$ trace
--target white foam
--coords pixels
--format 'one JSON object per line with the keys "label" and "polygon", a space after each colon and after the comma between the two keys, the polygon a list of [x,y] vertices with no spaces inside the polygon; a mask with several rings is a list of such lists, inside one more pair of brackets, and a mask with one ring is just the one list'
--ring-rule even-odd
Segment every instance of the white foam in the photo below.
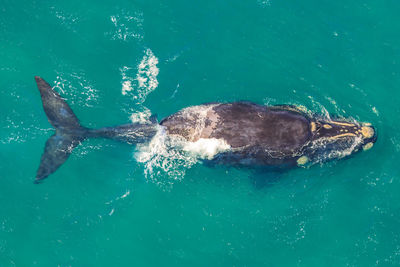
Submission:
{"label": "white foam", "polygon": [[372,110],[376,116],[379,116],[379,112],[376,107],[374,107],[373,105]]}
{"label": "white foam", "polygon": [[151,115],[151,111],[147,108],[143,106],[141,109],[142,110],[137,110],[137,111],[131,114],[130,119],[132,122],[133,123],[144,123],[148,122]]}
{"label": "white foam", "polygon": [[[183,179],[187,170],[197,163],[199,159],[213,159],[216,154],[229,150],[231,148],[223,139],[207,138],[200,138],[206,124],[207,113],[216,105],[200,105],[186,108],[180,111],[180,116],[190,121],[195,120],[196,127],[191,138],[196,141],[189,141],[178,135],[167,135],[164,127],[160,126],[158,132],[149,143],[138,145],[135,155],[136,161],[144,164],[144,172],[146,179],[158,185],[164,189],[170,189],[175,182]],[[134,121],[141,121],[151,115],[150,110],[146,109],[144,111],[137,113],[130,118]]]}
{"label": "white foam", "polygon": [[144,102],[145,97],[151,92],[155,90],[158,86],[158,82],[157,77],[159,73],[159,70],[157,66],[158,62],[158,59],[150,49],[146,49],[145,54],[138,67],[138,72],[136,76],[136,79],[138,83],[138,87],[141,89],[138,97]]}
{"label": "white foam", "polygon": [[[131,94],[133,98],[137,104],[143,104],[145,101],[148,95],[158,87],[158,82],[157,77],[159,73],[159,70],[157,66],[158,62],[158,58],[154,54],[151,49],[147,48],[144,52],[144,56],[136,68],[131,67],[127,66],[123,66],[120,71],[122,78],[122,86],[121,93],[124,95]],[[133,69],[137,69],[136,74],[132,73]]]}
{"label": "white foam", "polygon": [[337,102],[332,98],[328,96],[325,96],[325,99],[329,101],[329,102],[333,107],[335,111],[335,113],[339,116],[346,114],[346,110],[340,108]]}
{"label": "white foam", "polygon": [[124,67],[120,68],[120,72],[122,77],[122,94],[125,95],[129,92],[133,90],[132,82],[132,78],[128,76],[128,72],[131,68],[126,66],[122,66]]}
{"label": "white foam", "polygon": [[271,5],[271,1],[269,0],[259,0],[257,1],[260,6],[265,8],[266,7],[272,6]]}
{"label": "white foam", "polygon": [[143,57],[137,67],[124,66],[120,68],[122,79],[121,83],[122,85],[121,94],[131,96],[134,101],[132,109],[134,112],[130,116],[131,121],[134,123],[138,122],[143,123],[148,122],[151,115],[151,111],[143,105],[148,95],[157,88],[158,84],[157,76],[159,72],[157,65],[158,63],[158,59],[150,49],[145,49]]}
{"label": "white foam", "polygon": [[125,198],[130,195],[130,191],[128,191],[130,190],[126,191],[126,193],[125,193],[118,198],[122,199]]}
{"label": "white foam", "polygon": [[229,150],[231,148],[223,139],[200,139],[195,142],[188,142],[180,136],[167,135],[164,126],[159,126],[158,132],[149,143],[137,145],[137,149],[134,155],[137,162],[144,164],[144,173],[147,180],[154,183],[167,190],[171,188],[174,183],[183,179],[188,169],[189,169],[201,159],[213,159],[216,154]]}
{"label": "white foam", "polygon": [[318,113],[322,114],[325,119],[327,120],[331,120],[330,114],[329,113],[325,107],[319,102],[314,99],[314,97],[310,96],[307,97],[311,100],[311,102],[314,108],[312,109],[318,110]]}
{"label": "white foam", "polygon": [[125,95],[126,95],[127,92],[132,90],[133,89],[131,81],[127,80],[125,81],[123,81],[122,86],[122,94]]}
{"label": "white foam", "polygon": [[[178,180],[184,175],[185,169],[181,169],[182,166],[191,166],[192,161],[176,150],[170,149],[170,147],[174,147],[174,143],[166,135],[161,126],[159,130],[149,143],[137,145],[137,150],[134,156],[137,161],[144,164],[145,170],[144,170],[146,179],[152,181],[165,187],[171,186],[173,180]],[[157,78],[159,71],[157,65],[159,61],[151,49],[147,48],[140,62],[136,67],[124,66],[120,69],[122,79],[121,83],[122,87],[121,92],[124,95],[131,96],[134,102],[133,107],[135,111],[131,114],[130,118],[133,123],[144,123],[148,122],[151,115],[151,111],[143,105],[148,95],[158,87],[158,82]],[[113,17],[111,19],[116,26],[118,25],[117,18]],[[165,174],[169,177],[160,178],[161,173]]]}
{"label": "white foam", "polygon": [[[67,98],[70,103],[78,102],[80,105],[84,105],[89,107],[93,107],[97,103],[98,97],[98,91],[86,77],[86,74],[82,71],[77,72],[65,73],[58,72],[54,87],[58,89],[62,93],[63,97]],[[82,95],[84,96],[82,99]]]}
{"label": "white foam", "polygon": [[116,40],[127,41],[131,39],[143,40],[143,13],[139,12],[136,12],[133,14],[124,11],[119,14],[110,16],[110,19],[115,28],[115,31],[111,33],[107,33],[107,35],[112,35],[111,39]]}
{"label": "white foam", "polygon": [[207,159],[209,160],[213,159],[216,154],[227,151],[231,148],[229,144],[227,144],[225,140],[221,139],[212,138],[208,139],[201,138],[195,142],[186,142],[183,147],[183,150],[188,152],[194,156],[195,157],[203,159]]}
{"label": "white foam", "polygon": [[165,190],[169,190],[175,182],[183,179],[187,170],[191,168],[197,161],[197,159],[181,149],[183,140],[169,136],[165,132],[164,128],[161,125],[158,132],[148,144],[138,144],[136,153],[134,155],[137,161],[144,164],[144,174],[147,180],[156,184]]}

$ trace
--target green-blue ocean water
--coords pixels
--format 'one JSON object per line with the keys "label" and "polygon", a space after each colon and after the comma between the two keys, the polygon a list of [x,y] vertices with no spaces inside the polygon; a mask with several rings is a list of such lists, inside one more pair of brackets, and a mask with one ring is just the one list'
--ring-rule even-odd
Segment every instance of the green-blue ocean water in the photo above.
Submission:
{"label": "green-blue ocean water", "polygon": [[[96,1],[45,1],[1,0],[0,13],[0,266],[400,266],[400,107],[400,22],[398,18],[400,3],[394,0],[283,1],[279,0],[184,1],[132,0]],[[210,168],[201,164],[190,164],[181,159],[171,160],[167,154],[152,165],[137,161],[136,147],[110,140],[88,140],[75,149],[65,164],[42,184],[33,184],[46,139],[54,133],[42,108],[40,96],[33,79],[34,75],[41,75],[64,96],[82,123],[89,127],[112,126],[157,113],[160,119],[188,106],[206,102],[248,100],[263,104],[300,104],[315,112],[327,112],[373,124],[378,130],[378,141],[372,149],[342,160],[286,172],[271,184],[263,187],[254,186],[253,176],[270,178],[272,174],[255,174],[250,171],[225,167]]]}

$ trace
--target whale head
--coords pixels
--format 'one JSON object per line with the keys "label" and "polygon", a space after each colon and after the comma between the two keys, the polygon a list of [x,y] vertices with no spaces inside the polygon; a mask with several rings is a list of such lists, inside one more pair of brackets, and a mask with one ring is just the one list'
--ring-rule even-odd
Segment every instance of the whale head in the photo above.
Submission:
{"label": "whale head", "polygon": [[304,153],[298,160],[298,165],[303,165],[308,162],[315,163],[324,162],[329,160],[342,158],[362,150],[369,150],[377,140],[377,133],[375,127],[368,123],[351,122],[336,120],[315,118],[310,121],[311,139],[305,148]]}

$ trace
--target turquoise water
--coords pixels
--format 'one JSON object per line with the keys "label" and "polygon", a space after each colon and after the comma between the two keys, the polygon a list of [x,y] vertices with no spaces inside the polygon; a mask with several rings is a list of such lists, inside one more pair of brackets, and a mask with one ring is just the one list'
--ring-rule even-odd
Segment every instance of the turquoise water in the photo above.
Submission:
{"label": "turquoise water", "polygon": [[[324,1],[280,1],[276,0],[188,1],[18,1],[2,0],[0,13],[0,266],[396,266],[400,265],[400,185],[399,174],[400,140],[399,103],[400,23],[398,19],[399,1]],[[156,113],[160,119],[185,107],[205,102],[247,100],[267,104],[300,104],[315,112],[328,112],[374,124],[378,130],[378,141],[370,151],[360,153],[348,159],[286,172],[272,184],[260,188],[253,185],[253,177],[269,179],[272,175],[225,167],[209,168],[161,151],[153,162],[138,162],[137,148],[109,140],[88,140],[77,148],[65,164],[41,185],[32,184],[45,143],[53,131],[43,111],[39,94],[33,79],[34,74],[42,76],[62,94],[85,126],[98,127],[126,123]]]}

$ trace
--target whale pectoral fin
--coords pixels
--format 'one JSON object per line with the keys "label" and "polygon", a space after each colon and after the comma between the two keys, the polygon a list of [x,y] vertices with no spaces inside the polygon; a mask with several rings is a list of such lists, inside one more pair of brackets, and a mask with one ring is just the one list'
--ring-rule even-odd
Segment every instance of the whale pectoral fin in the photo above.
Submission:
{"label": "whale pectoral fin", "polygon": [[57,170],[68,158],[72,151],[82,140],[82,138],[72,136],[59,133],[56,133],[47,140],[44,151],[43,156],[42,154],[40,165],[36,176],[35,183],[38,183]]}

